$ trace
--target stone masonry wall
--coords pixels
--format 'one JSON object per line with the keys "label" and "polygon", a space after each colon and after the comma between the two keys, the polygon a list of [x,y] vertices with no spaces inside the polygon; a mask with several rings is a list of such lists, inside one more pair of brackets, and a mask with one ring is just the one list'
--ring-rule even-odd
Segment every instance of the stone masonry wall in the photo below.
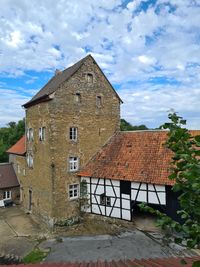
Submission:
{"label": "stone masonry wall", "polygon": [[[31,152],[33,155],[34,164],[33,168],[26,168],[26,175],[21,177],[21,182],[23,190],[23,204],[26,209],[29,208],[29,190],[32,190],[32,204],[31,211],[42,219],[46,221],[49,225],[58,220],[71,218],[78,215],[78,200],[70,200],[68,194],[68,188],[70,184],[80,182],[76,172],[69,172],[69,156],[77,156],[79,159],[81,169],[89,160],[108,140],[115,132],[119,130],[120,118],[120,101],[113,89],[93,60],[89,57],[81,68],[67,81],[60,86],[53,95],[51,101],[35,105],[26,109],[26,128],[33,128],[34,132],[34,141],[27,142],[27,153]],[[70,127],[78,127],[78,139],[76,143],[69,140],[69,131]],[[46,133],[44,142],[39,141],[38,132],[40,127],[46,127]],[[97,108],[96,101],[96,96],[101,96],[102,102],[102,106]],[[88,82],[86,78],[87,73],[93,74],[93,82]],[[77,92],[81,97],[81,101],[79,104],[75,100]]]}
{"label": "stone masonry wall", "polygon": [[[77,215],[78,209],[78,200],[69,200],[68,192],[69,185],[80,182],[76,172],[69,172],[69,156],[78,156],[81,169],[89,160],[108,140],[115,132],[119,130],[120,116],[120,103],[119,99],[108,82],[102,74],[102,73],[90,57],[74,76],[67,81],[56,91],[55,96],[50,105],[51,129],[52,136],[51,145],[51,154],[55,166],[54,173],[54,203],[53,216],[56,218],[69,218]],[[78,138],[77,142],[70,141],[69,136],[70,127],[78,127]],[[101,96],[102,100],[102,106],[97,108],[96,101],[96,96]],[[87,82],[86,77],[87,73],[93,74],[93,82]],[[75,99],[75,93],[79,93],[81,97],[81,103],[77,103]]]}

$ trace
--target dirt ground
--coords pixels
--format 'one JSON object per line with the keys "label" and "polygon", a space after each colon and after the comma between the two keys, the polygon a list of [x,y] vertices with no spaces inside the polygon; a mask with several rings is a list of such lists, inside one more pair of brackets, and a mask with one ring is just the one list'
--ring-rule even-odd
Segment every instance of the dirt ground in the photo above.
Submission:
{"label": "dirt ground", "polygon": [[122,220],[94,215],[90,215],[86,214],[81,222],[70,227],[57,227],[56,229],[56,233],[54,234],[65,236],[78,236],[87,235],[85,236],[94,235],[102,235],[106,234],[111,235],[118,235],[126,231],[138,229],[139,230],[151,232],[160,232],[160,229],[155,226],[155,224],[156,218],[152,216],[148,216],[144,214],[135,216],[134,221],[130,222]]}

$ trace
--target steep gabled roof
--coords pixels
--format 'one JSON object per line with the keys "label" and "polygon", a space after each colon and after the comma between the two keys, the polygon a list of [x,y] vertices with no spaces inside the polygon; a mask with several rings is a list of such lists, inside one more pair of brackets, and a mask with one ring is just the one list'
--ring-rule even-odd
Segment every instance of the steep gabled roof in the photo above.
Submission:
{"label": "steep gabled roof", "polygon": [[1,163],[0,166],[0,189],[6,188],[19,186],[19,183],[13,167],[11,163]]}
{"label": "steep gabled roof", "polygon": [[26,152],[26,147],[25,140],[26,142],[25,138],[26,140],[25,136],[23,136],[16,142],[18,143],[14,144],[11,148],[9,148],[6,152],[10,154],[15,154],[19,155],[24,156]]}
{"label": "steep gabled roof", "polygon": [[[89,162],[83,170],[79,172],[79,176],[114,179],[119,180],[124,180],[147,183],[165,185],[172,185],[175,183],[167,178],[170,173],[170,163],[173,153],[163,145],[167,138],[167,131],[134,131],[132,132],[120,132],[111,138],[110,140]],[[200,131],[190,131],[194,135],[200,134]]]}
{"label": "steep gabled roof", "polygon": [[[52,77],[49,81],[33,98],[28,102],[23,105],[23,107],[27,108],[40,102],[42,102],[50,100],[49,95],[55,92],[62,83],[66,81],[75,74],[86,60],[90,56],[97,65],[101,71],[102,71],[91,55],[89,55],[87,56],[68,68],[63,71],[59,71],[59,73]],[[111,86],[114,91],[121,102],[123,102],[122,101],[110,83],[107,79],[103,72],[102,73]]]}

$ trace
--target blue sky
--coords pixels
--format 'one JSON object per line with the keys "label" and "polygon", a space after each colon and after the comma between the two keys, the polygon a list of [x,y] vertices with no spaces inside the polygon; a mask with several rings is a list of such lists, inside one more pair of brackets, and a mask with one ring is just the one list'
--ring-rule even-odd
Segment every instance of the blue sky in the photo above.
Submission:
{"label": "blue sky", "polygon": [[38,6],[38,0],[0,0],[0,90],[1,94],[0,101],[0,127],[11,121],[16,121],[24,117],[24,110],[20,107],[33,96],[54,74],[55,69],[64,69],[88,54],[92,54],[124,102],[121,108],[121,116],[135,125],[145,124],[149,127],[157,127],[167,120],[167,112],[171,109],[175,110],[188,121],[188,127],[192,129],[200,129],[200,17],[200,0],[135,0],[131,1],[125,0],[79,0],[75,1],[67,0],[42,0]]}

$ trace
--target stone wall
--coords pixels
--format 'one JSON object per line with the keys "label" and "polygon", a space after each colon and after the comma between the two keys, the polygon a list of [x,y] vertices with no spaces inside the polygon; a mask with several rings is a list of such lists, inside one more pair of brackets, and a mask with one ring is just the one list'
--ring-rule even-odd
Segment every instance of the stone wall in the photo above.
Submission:
{"label": "stone wall", "polygon": [[[52,100],[48,102],[38,104],[31,107],[26,110],[26,124],[27,128],[33,128],[34,132],[34,141],[27,142],[27,151],[33,153],[34,164],[33,168],[27,168],[26,176],[21,179],[22,186],[24,191],[24,206],[28,206],[29,194],[29,190],[32,190],[32,212],[38,215],[48,222],[70,218],[78,215],[78,200],[69,200],[68,191],[69,184],[80,182],[76,172],[69,172],[69,157],[75,156],[79,158],[80,169],[89,161],[89,160],[109,139],[115,132],[119,130],[120,118],[120,101],[118,97],[107,80],[93,60],[89,57],[78,71],[67,81],[60,86],[52,96]],[[78,131],[78,138],[76,142],[70,140],[69,135],[70,127],[77,127]],[[39,127],[46,127],[46,133],[44,142],[39,141],[38,135]],[[102,106],[97,106],[97,96],[101,97]],[[87,75],[88,73],[93,75],[93,81],[87,81]],[[76,101],[76,94],[80,95],[80,102]]]}
{"label": "stone wall", "polygon": [[20,195],[20,187],[18,186],[16,187],[12,187],[1,189],[0,190],[0,200],[4,199],[3,198],[3,195],[4,191],[11,191],[11,199],[12,199],[14,203],[18,204],[19,203]]}

